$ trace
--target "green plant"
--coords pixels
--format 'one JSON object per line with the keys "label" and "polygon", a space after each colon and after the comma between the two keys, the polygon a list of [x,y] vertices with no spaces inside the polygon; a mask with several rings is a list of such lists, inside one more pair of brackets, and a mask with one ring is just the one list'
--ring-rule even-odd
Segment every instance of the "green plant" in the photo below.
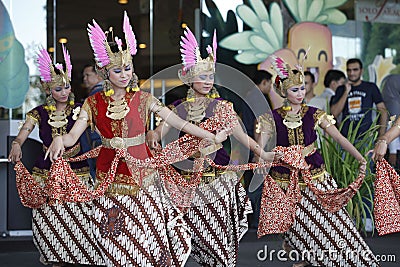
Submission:
{"label": "green plant", "polygon": [[[325,162],[326,169],[333,177],[336,181],[339,188],[346,187],[354,181],[358,175],[359,162],[346,151],[344,151],[338,143],[334,141],[332,137],[323,135],[321,131],[319,136],[323,136],[324,141],[321,145],[321,152]],[[365,233],[365,224],[368,212],[370,214],[373,222],[373,183],[376,175],[371,171],[372,161],[370,157],[366,157],[367,163],[367,172],[363,183],[359,190],[349,202],[346,207],[346,209],[350,216],[353,219],[357,229]],[[350,125],[347,139],[354,145],[361,154],[365,156],[368,151],[372,149],[378,134],[379,125],[377,125],[378,116],[376,117],[371,126],[367,131],[359,135],[357,135],[358,130],[362,122],[362,118],[353,128],[353,122],[350,122]],[[341,130],[342,126],[338,129]]]}

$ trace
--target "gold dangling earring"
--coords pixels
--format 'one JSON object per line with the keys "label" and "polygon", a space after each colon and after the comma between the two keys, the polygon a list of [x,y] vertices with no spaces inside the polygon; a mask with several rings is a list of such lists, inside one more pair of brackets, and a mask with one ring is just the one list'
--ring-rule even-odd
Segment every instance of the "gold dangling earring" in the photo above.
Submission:
{"label": "gold dangling earring", "polygon": [[140,90],[140,88],[138,86],[138,78],[136,74],[134,72],[133,75],[127,87],[126,88],[126,92],[133,91],[131,92],[136,92]]}
{"label": "gold dangling earring", "polygon": [[69,96],[68,97],[68,102],[70,106],[74,106],[75,102],[74,99],[75,101],[75,96],[73,92],[70,92]]}
{"label": "gold dangling earring", "polygon": [[52,96],[51,91],[50,93],[46,98],[46,106],[44,108],[47,110],[51,111],[55,111],[56,109],[56,104],[54,98]]}
{"label": "gold dangling earring", "polygon": [[290,103],[286,97],[283,102],[283,106],[282,109],[286,111],[291,111],[292,109]]}
{"label": "gold dangling earring", "polygon": [[194,102],[195,100],[195,93],[194,89],[193,89],[190,87],[187,92],[186,101],[189,102]]}
{"label": "gold dangling earring", "polygon": [[103,88],[105,95],[109,97],[110,96],[114,94],[114,90],[112,88],[110,81],[106,79],[107,80],[104,80]]}
{"label": "gold dangling earring", "polygon": [[207,93],[207,97],[210,98],[214,99],[216,98],[220,98],[220,96],[216,88],[213,86],[209,93],[208,95]]}
{"label": "gold dangling earring", "polygon": [[302,102],[301,106],[303,107],[307,106],[307,103],[305,99],[303,99]]}

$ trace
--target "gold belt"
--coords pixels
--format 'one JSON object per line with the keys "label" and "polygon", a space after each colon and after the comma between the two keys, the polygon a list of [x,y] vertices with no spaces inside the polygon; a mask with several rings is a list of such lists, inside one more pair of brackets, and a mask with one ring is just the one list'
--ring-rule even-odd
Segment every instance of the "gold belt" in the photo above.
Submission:
{"label": "gold belt", "polygon": [[114,137],[110,139],[106,138],[102,138],[102,145],[107,148],[112,148],[117,149],[126,148],[142,144],[145,142],[145,134],[143,133],[134,137],[124,138],[118,137]]}
{"label": "gold belt", "polygon": [[[226,172],[225,171],[213,168],[214,167],[207,167],[202,174],[201,181],[203,183],[209,183],[222,174]],[[181,170],[180,172],[182,176],[186,179],[191,179],[193,175],[193,171],[187,170]]]}

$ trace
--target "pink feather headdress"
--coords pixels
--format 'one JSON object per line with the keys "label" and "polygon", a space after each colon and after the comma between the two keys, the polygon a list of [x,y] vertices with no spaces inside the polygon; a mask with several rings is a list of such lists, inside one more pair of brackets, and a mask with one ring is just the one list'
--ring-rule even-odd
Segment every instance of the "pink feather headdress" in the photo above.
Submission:
{"label": "pink feather headdress", "polygon": [[212,48],[209,44],[206,48],[208,55],[204,60],[201,56],[199,47],[196,39],[194,35],[187,26],[184,33],[184,36],[181,36],[180,48],[183,67],[178,73],[179,78],[185,83],[189,83],[193,77],[194,77],[205,71],[211,71],[215,72],[216,55],[217,45],[216,31],[214,29]]}
{"label": "pink feather headdress", "polygon": [[44,83],[45,89],[59,85],[63,86],[67,84],[71,81],[72,70],[72,66],[69,52],[62,43],[63,56],[66,68],[64,72],[63,64],[57,63],[53,65],[52,60],[49,54],[46,49],[40,48],[37,55],[37,61],[40,74],[41,81]]}
{"label": "pink feather headdress", "polygon": [[274,55],[272,55],[272,67],[277,74],[274,85],[275,89],[280,96],[285,98],[287,95],[286,91],[290,88],[295,86],[299,86],[303,85],[304,81],[304,77],[303,68],[299,65],[295,65],[295,70],[291,69],[289,65],[281,58]]}
{"label": "pink feather headdress", "polygon": [[132,56],[137,53],[137,45],[135,35],[130,24],[129,18],[127,14],[124,10],[123,30],[127,47],[126,51],[122,49],[122,40],[115,36],[115,41],[117,44],[119,51],[115,53],[111,51],[111,49],[108,43],[106,34],[97,23],[94,19],[93,21],[93,25],[88,24],[87,30],[91,46],[93,50],[96,63],[99,68],[107,67],[108,68],[115,66],[124,66],[132,62]]}

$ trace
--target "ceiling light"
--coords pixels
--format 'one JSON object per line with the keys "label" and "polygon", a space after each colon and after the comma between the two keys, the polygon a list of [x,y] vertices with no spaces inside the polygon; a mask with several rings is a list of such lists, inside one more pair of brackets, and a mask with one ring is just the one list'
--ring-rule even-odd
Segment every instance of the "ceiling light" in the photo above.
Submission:
{"label": "ceiling light", "polygon": [[57,41],[60,43],[64,44],[68,42],[67,38],[61,38]]}
{"label": "ceiling light", "polygon": [[181,26],[184,30],[187,26],[187,24],[183,22],[182,21]]}
{"label": "ceiling light", "polygon": [[54,51],[54,47],[49,47],[48,50],[48,52],[53,53]]}
{"label": "ceiling light", "polygon": [[140,43],[138,46],[139,48],[144,49],[148,46],[144,43]]}
{"label": "ceiling light", "polygon": [[128,0],[118,0],[118,3],[121,4],[128,4]]}

